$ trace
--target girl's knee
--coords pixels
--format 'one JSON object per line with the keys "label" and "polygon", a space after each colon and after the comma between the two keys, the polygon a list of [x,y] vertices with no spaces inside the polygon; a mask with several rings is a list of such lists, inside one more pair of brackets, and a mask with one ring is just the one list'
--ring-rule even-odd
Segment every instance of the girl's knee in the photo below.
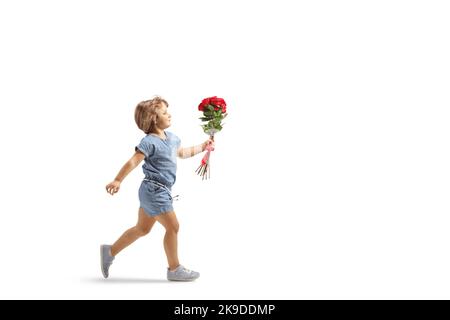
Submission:
{"label": "girl's knee", "polygon": [[148,226],[141,226],[137,225],[135,228],[136,231],[139,236],[143,236],[147,235],[150,231],[151,229],[151,225],[150,227]]}
{"label": "girl's knee", "polygon": [[171,223],[173,224],[167,225],[166,230],[168,232],[178,233],[179,229],[179,224],[177,223]]}
{"label": "girl's knee", "polygon": [[174,233],[178,233],[179,229],[179,224],[177,219],[174,213],[168,213],[157,217],[157,221],[158,221],[163,225],[166,230],[166,232]]}

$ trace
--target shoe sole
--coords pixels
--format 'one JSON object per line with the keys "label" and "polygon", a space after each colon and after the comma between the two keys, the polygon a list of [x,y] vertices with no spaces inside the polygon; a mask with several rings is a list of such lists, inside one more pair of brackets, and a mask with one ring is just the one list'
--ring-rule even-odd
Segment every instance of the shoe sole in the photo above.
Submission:
{"label": "shoe sole", "polygon": [[173,279],[168,279],[168,281],[181,282],[191,282],[197,280],[198,278],[194,279],[185,280]]}
{"label": "shoe sole", "polygon": [[193,279],[171,279],[167,278],[168,281],[185,282],[189,282],[197,280],[200,277],[197,277]]}
{"label": "shoe sole", "polygon": [[106,274],[103,265],[104,267],[103,259],[104,261],[103,254],[103,249],[104,245],[101,245],[100,248],[100,257],[101,269],[103,276],[105,279],[108,278],[108,275]]}

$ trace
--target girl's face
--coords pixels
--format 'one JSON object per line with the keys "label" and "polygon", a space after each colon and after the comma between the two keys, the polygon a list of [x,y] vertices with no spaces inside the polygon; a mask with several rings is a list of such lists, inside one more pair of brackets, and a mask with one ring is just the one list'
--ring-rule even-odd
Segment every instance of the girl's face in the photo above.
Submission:
{"label": "girl's face", "polygon": [[171,116],[168,112],[167,107],[163,102],[160,107],[156,109],[157,115],[156,126],[159,128],[164,130],[164,129],[168,128],[171,124]]}

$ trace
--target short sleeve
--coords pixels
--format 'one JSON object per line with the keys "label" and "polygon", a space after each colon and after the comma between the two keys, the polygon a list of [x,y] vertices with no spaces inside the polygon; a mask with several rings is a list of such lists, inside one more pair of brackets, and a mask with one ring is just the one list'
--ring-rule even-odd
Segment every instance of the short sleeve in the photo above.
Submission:
{"label": "short sleeve", "polygon": [[179,148],[181,144],[181,141],[179,137],[173,133],[171,132],[167,132],[169,136],[171,143],[171,145],[176,147],[176,149],[180,149]]}
{"label": "short sleeve", "polygon": [[139,144],[135,147],[135,151],[139,151],[138,150],[144,154],[146,158],[147,158],[153,155],[154,154],[155,146],[147,139],[143,138]]}

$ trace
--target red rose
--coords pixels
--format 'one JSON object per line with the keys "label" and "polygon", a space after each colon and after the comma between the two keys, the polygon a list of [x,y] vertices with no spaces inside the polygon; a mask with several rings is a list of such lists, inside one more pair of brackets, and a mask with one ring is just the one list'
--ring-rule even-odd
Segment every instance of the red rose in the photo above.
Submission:
{"label": "red rose", "polygon": [[219,111],[217,110],[221,110],[223,114],[224,113],[226,112],[226,102],[221,98],[216,97],[218,96],[214,96],[212,97],[206,98],[202,100],[198,107],[199,111],[204,111],[205,107],[210,104],[214,106],[214,110]]}
{"label": "red rose", "polygon": [[215,106],[214,109],[216,111],[221,110],[223,114],[224,113],[226,112],[226,107],[219,107]]}
{"label": "red rose", "polygon": [[210,104],[223,108],[226,107],[226,103],[225,103],[224,99],[220,98],[218,98],[215,96],[210,98]]}
{"label": "red rose", "polygon": [[210,98],[205,98],[205,100],[204,98],[200,104],[199,103],[198,110],[200,111],[204,111],[204,109],[210,102]]}
{"label": "red rose", "polygon": [[214,97],[210,98],[210,104],[214,105],[216,107],[214,108],[216,111],[221,109],[222,113],[225,113],[226,111],[226,102],[221,98]]}

